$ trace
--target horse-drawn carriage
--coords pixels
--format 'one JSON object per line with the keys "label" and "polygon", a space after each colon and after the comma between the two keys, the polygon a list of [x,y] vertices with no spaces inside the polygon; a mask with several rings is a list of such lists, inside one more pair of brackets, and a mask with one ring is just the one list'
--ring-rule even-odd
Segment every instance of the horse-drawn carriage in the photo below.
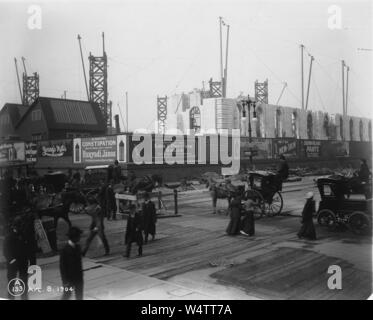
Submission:
{"label": "horse-drawn carriage", "polygon": [[227,199],[229,204],[232,198],[236,195],[240,195],[243,201],[251,199],[254,207],[254,216],[256,219],[260,218],[264,215],[271,216],[279,215],[281,213],[283,206],[283,199],[281,193],[282,182],[277,175],[271,172],[263,171],[252,171],[247,174],[240,175],[229,177],[228,179],[218,178],[215,176],[209,179],[207,185],[210,189],[212,195],[213,201],[214,212],[216,212],[216,203],[217,199]]}
{"label": "horse-drawn carriage", "polygon": [[342,179],[335,177],[331,177],[327,178],[321,178],[317,180],[317,185],[321,198],[317,214],[318,223],[322,226],[328,227],[331,230],[335,230],[340,226],[346,226],[352,230],[355,234],[367,234],[371,232],[372,228],[372,196],[368,197],[367,198],[366,189],[362,187],[360,194],[355,190],[352,192],[348,179]]}
{"label": "horse-drawn carriage", "polygon": [[248,177],[250,189],[245,191],[244,198],[253,200],[257,207],[258,208],[255,212],[255,216],[257,219],[262,217],[264,215],[270,216],[274,216],[278,215],[282,212],[283,206],[283,199],[281,194],[282,186],[282,182],[280,178],[275,174],[271,172],[265,171],[250,171]]}

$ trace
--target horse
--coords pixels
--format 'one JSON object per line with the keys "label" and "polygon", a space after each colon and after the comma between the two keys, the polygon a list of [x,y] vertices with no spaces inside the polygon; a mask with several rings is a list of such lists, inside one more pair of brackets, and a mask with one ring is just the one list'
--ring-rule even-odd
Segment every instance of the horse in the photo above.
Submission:
{"label": "horse", "polygon": [[[243,186],[235,186],[229,181],[231,180],[225,181],[214,181],[213,179],[209,179],[209,180],[206,185],[207,188],[209,188],[211,197],[212,197],[213,213],[216,214],[216,210],[217,200],[220,199],[227,199],[228,203],[228,208],[229,208],[231,201],[236,194],[241,194],[242,196],[246,188]],[[228,214],[228,210],[227,209],[226,214]]]}

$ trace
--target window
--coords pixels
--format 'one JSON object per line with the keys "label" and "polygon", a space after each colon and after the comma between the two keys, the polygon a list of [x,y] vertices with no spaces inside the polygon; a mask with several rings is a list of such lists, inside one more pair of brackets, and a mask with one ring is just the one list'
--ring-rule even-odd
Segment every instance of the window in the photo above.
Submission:
{"label": "window", "polygon": [[39,109],[37,110],[33,110],[31,113],[31,120],[34,121],[40,121],[41,119],[41,110]]}
{"label": "window", "polygon": [[275,136],[276,138],[281,137],[281,110],[279,109],[278,108],[276,112],[275,125]]}
{"label": "window", "polygon": [[200,109],[197,107],[193,107],[190,111],[190,129],[192,129],[196,132],[199,132],[201,127],[201,122]]}
{"label": "window", "polygon": [[354,139],[353,140],[354,136],[354,130],[353,119],[350,119],[349,123],[350,129],[350,141],[353,141]]}
{"label": "window", "polygon": [[359,126],[359,131],[360,141],[364,141],[364,136],[363,129],[364,129],[363,125],[363,121],[361,120],[360,119]]}
{"label": "window", "polygon": [[307,118],[307,135],[308,139],[313,139],[313,121],[312,114],[310,113],[308,113]]}
{"label": "window", "polygon": [[338,119],[340,119],[339,124],[340,122],[340,134],[341,140],[344,140],[344,133],[343,120],[342,116]]}
{"label": "window", "polygon": [[9,125],[10,121],[10,119],[9,114],[5,114],[1,116],[0,119],[0,125]]}
{"label": "window", "polygon": [[293,112],[291,116],[291,123],[292,133],[292,137],[297,138],[297,116],[296,112]]}
{"label": "window", "polygon": [[42,140],[42,134],[40,133],[36,133],[38,134],[32,134],[32,141],[38,141]]}

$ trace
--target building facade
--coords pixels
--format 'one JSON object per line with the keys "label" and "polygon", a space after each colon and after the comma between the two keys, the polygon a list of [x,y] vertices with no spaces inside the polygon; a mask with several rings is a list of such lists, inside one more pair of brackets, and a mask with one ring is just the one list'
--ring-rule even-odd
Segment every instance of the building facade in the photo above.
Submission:
{"label": "building facade", "polygon": [[242,137],[249,136],[249,118],[251,126],[251,136],[261,138],[289,138],[323,140],[358,141],[372,141],[372,120],[367,118],[336,114],[330,114],[320,111],[302,110],[302,109],[262,103],[256,104],[256,117],[253,121],[253,108],[250,108],[250,116],[248,118],[249,110],[247,106],[243,107],[240,103],[241,99],[217,98],[211,98],[203,99],[201,91],[196,89],[188,94],[178,94],[169,98],[168,105],[168,113],[166,123],[166,131],[187,134],[193,131],[197,133],[218,133],[223,129],[239,129]]}

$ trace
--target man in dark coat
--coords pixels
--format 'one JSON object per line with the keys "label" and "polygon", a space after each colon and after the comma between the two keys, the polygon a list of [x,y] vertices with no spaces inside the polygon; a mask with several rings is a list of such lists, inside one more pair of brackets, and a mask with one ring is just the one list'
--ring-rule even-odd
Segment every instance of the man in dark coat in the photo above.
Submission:
{"label": "man in dark coat", "polygon": [[113,173],[113,179],[115,184],[116,184],[120,183],[122,175],[121,168],[119,164],[118,160],[115,160],[114,164]]}
{"label": "man in dark coat", "polygon": [[316,240],[316,235],[315,228],[313,222],[313,215],[316,211],[315,206],[315,202],[313,198],[313,194],[312,192],[308,192],[306,196],[306,202],[302,212],[302,225],[300,230],[297,234],[299,238],[305,238],[311,240]]}
{"label": "man in dark coat", "polygon": [[365,159],[361,159],[361,163],[360,168],[357,174],[361,182],[369,183],[369,178],[371,174],[369,168]]}
{"label": "man in dark coat", "polygon": [[104,232],[104,219],[101,207],[96,201],[95,197],[90,197],[87,199],[88,205],[85,209],[86,213],[91,216],[90,233],[86,241],[85,247],[83,251],[83,257],[86,254],[92,241],[97,234],[100,238],[105,248],[105,256],[109,255],[110,251],[109,245]]}
{"label": "man in dark coat", "polygon": [[234,198],[230,203],[229,207],[230,211],[230,221],[226,231],[228,235],[236,235],[240,233],[240,229],[241,211],[241,197],[237,194],[235,194]]}
{"label": "man in dark coat", "polygon": [[279,189],[281,192],[282,188],[282,183],[288,178],[289,174],[289,167],[284,155],[280,155],[280,162],[277,171],[276,177],[278,181],[277,182],[279,185]]}
{"label": "man in dark coat", "polygon": [[129,210],[130,210],[129,215],[127,222],[126,234],[125,235],[126,252],[125,257],[129,258],[130,256],[132,242],[136,242],[138,246],[138,256],[142,256],[142,252],[143,238],[142,234],[143,228],[143,218],[141,213],[136,210],[136,206],[133,204],[131,204]]}
{"label": "man in dark coat", "polygon": [[[13,278],[18,278],[23,281],[24,286],[25,286],[23,294],[21,296],[22,300],[28,300],[28,261],[27,242],[22,232],[23,217],[17,216],[13,220],[7,233],[4,240],[3,247],[3,252],[6,259],[7,267],[7,274],[8,284]],[[8,299],[14,299],[14,296],[8,292]]]}
{"label": "man in dark coat", "polygon": [[107,186],[105,192],[106,216],[107,215],[108,220],[116,220],[116,202],[115,195],[113,187],[113,180],[111,180]]}
{"label": "man in dark coat", "polygon": [[144,195],[144,199],[145,201],[142,206],[142,210],[144,221],[144,227],[145,245],[148,241],[148,235],[151,234],[152,236],[152,240],[154,240],[156,232],[156,224],[157,220],[156,209],[154,204],[150,199],[150,195],[146,192]]}
{"label": "man in dark coat", "polygon": [[83,300],[83,286],[84,282],[83,277],[82,258],[80,244],[79,246],[80,237],[82,232],[79,228],[75,227],[71,227],[68,234],[69,239],[68,242],[62,250],[60,254],[60,271],[64,290],[62,298],[64,301],[70,298],[73,291],[75,292],[75,296],[77,300]]}

